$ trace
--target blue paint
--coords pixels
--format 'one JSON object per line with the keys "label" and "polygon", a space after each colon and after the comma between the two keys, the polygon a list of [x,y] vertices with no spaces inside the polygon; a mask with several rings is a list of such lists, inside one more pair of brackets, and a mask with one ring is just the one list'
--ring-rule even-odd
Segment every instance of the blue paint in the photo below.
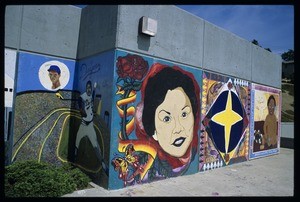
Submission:
{"label": "blue paint", "polygon": [[[68,82],[64,88],[66,90],[73,90],[74,75],[75,65],[75,61],[70,60],[66,60],[59,58],[52,57],[33,54],[22,52],[20,52],[19,55],[17,71],[17,79],[16,77],[17,85],[16,92],[19,93],[25,91],[35,91],[48,90],[42,84],[39,78],[39,72],[41,65],[42,65],[46,62],[51,61],[57,61],[62,63],[66,65],[69,71],[70,77],[69,81]],[[49,82],[50,84],[50,79]]]}

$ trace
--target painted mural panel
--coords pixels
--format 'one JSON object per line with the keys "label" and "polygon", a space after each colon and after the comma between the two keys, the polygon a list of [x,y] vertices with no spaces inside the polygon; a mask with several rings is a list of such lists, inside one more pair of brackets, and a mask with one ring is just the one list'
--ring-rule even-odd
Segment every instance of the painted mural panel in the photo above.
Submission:
{"label": "painted mural panel", "polygon": [[252,84],[251,89],[251,107],[250,130],[250,147],[249,158],[252,159],[279,153],[280,145],[281,123],[281,90],[257,84]]}
{"label": "painted mural panel", "polygon": [[70,150],[73,150],[74,154],[73,162],[90,176],[94,182],[101,186],[106,188],[108,187],[110,139],[110,127],[112,100],[113,71],[114,59],[114,51],[104,53],[79,61],[76,67],[76,88],[79,92],[78,106],[81,115],[77,117],[73,117],[71,127],[70,134],[72,134]]}
{"label": "painted mural panel", "polygon": [[141,183],[146,183],[171,177],[195,173],[198,172],[198,139],[200,128],[200,89],[202,72],[201,70],[160,60],[156,60],[129,52],[117,51],[116,56],[114,83],[115,84],[113,102],[114,104],[112,118],[115,122],[112,124],[111,159],[111,164],[115,170],[110,169],[109,188],[116,189]]}
{"label": "painted mural panel", "polygon": [[[75,61],[67,60],[22,52],[19,53],[16,77],[17,83],[13,127],[13,154],[12,161],[34,159],[40,161],[46,161],[55,164],[60,165],[61,157],[58,152],[65,149],[59,143],[64,134],[64,130],[69,126],[65,124],[65,120],[74,112],[71,109],[72,102],[60,99],[56,94],[60,91],[65,95],[71,96],[71,91],[73,84],[73,78],[75,67]],[[61,84],[54,89],[51,86]]]}
{"label": "painted mural panel", "polygon": [[109,133],[111,108],[113,71],[114,51],[103,53],[97,56],[85,59],[77,63],[67,60],[26,53],[20,53],[17,77],[17,93],[15,106],[14,129],[13,161],[32,159],[40,161],[45,161],[59,166],[64,163],[69,162],[79,167],[89,175],[93,181],[103,187],[107,187],[108,181],[109,144],[110,138]]}
{"label": "painted mural panel", "polygon": [[202,171],[213,169],[231,164],[248,160],[249,127],[250,99],[250,82],[239,79],[220,75],[208,72],[203,72],[203,77],[201,111],[201,130],[199,156],[199,170]]}

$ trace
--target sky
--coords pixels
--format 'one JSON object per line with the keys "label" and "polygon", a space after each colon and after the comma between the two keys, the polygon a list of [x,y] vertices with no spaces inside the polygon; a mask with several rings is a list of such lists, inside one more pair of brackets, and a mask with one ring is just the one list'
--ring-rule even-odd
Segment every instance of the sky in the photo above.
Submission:
{"label": "sky", "polygon": [[251,42],[253,39],[257,40],[260,46],[264,48],[270,48],[273,53],[281,55],[282,53],[286,52],[290,49],[294,50],[294,5],[178,5],[178,7],[209,22],[242,38]]}
{"label": "sky", "polygon": [[[281,55],[283,53],[288,51],[289,49],[294,50],[294,5],[175,5],[178,7],[213,24],[238,36],[248,41],[257,40],[259,44],[262,48],[269,48],[273,53]],[[84,6],[77,5],[75,6],[84,7]]]}

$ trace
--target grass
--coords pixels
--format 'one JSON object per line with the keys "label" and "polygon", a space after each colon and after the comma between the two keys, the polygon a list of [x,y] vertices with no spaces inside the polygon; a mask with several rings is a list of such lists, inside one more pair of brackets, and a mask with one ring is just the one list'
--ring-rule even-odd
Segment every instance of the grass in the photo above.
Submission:
{"label": "grass", "polygon": [[292,96],[294,96],[294,85],[288,84],[282,84],[282,91],[288,91],[288,94]]}

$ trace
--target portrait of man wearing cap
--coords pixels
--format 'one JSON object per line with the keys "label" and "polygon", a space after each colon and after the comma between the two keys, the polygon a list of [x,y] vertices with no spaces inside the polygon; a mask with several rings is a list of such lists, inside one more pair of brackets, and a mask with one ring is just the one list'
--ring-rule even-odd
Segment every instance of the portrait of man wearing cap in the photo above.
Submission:
{"label": "portrait of man wearing cap", "polygon": [[61,86],[60,81],[61,72],[60,68],[56,65],[51,65],[48,70],[49,74],[48,74],[50,79],[52,83],[52,87],[50,88],[55,89],[56,89]]}

